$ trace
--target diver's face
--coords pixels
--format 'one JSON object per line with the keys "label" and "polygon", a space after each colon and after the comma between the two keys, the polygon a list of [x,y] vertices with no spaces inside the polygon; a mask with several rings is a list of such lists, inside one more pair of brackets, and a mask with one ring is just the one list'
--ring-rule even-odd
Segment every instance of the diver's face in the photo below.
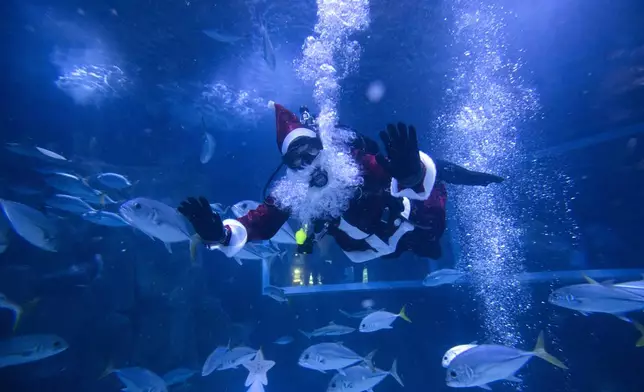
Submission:
{"label": "diver's face", "polygon": [[326,186],[328,182],[328,172],[314,163],[318,159],[322,146],[320,140],[316,138],[303,137],[293,141],[283,159],[288,168],[304,176],[308,176],[309,186],[319,188]]}
{"label": "diver's face", "polygon": [[289,147],[287,152],[283,157],[284,164],[291,170],[298,171],[310,166],[317,157],[322,149],[322,145],[320,140],[316,138],[301,137],[294,140]]}

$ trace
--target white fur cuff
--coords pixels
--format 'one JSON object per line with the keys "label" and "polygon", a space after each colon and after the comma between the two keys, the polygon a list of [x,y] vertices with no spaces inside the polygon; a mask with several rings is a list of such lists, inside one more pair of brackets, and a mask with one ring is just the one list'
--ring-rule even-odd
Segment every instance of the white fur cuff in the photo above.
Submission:
{"label": "white fur cuff", "polygon": [[234,257],[245,245],[247,241],[247,231],[245,227],[238,221],[234,219],[227,219],[222,222],[224,226],[228,226],[231,230],[231,234],[229,243],[227,246],[219,245],[209,247],[209,249],[218,249],[228,257]]}
{"label": "white fur cuff", "polygon": [[423,192],[417,193],[410,188],[401,189],[400,191],[398,181],[394,178],[392,179],[391,188],[391,194],[395,197],[405,197],[416,200],[426,200],[430,195],[436,180],[436,167],[434,162],[428,155],[421,151],[419,151],[421,161],[425,168],[425,175],[422,184],[423,188]]}

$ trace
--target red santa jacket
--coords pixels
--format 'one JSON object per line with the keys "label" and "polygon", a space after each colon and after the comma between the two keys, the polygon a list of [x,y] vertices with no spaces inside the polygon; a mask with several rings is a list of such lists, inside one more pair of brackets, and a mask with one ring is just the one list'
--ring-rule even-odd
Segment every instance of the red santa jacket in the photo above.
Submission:
{"label": "red santa jacket", "polygon": [[[364,180],[364,184],[351,202],[349,208],[337,222],[332,222],[327,234],[333,236],[340,247],[353,262],[362,262],[379,257],[395,256],[408,249],[423,257],[439,258],[440,254],[439,240],[445,229],[446,223],[445,208],[447,196],[444,184],[435,182],[436,170],[433,161],[424,153],[420,153],[425,172],[423,183],[412,189],[398,189],[398,184],[378,161],[375,155],[369,154],[357,148],[352,152],[355,159],[360,163]],[[249,241],[267,240],[273,237],[289,218],[289,213],[276,207],[270,197],[256,209],[237,219],[228,219],[223,222],[232,232],[231,239],[228,245],[220,248],[227,256],[232,257]],[[390,216],[388,220],[385,212],[388,207]]]}

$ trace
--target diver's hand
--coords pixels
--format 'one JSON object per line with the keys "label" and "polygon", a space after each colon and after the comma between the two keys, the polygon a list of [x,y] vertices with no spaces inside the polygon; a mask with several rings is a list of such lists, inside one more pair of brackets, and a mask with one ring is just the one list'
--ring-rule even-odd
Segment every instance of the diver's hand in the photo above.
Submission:
{"label": "diver's hand", "polygon": [[387,131],[380,131],[380,137],[385,146],[389,161],[388,170],[391,175],[404,187],[412,187],[418,184],[422,181],[423,171],[419,154],[417,138],[415,127],[410,125],[409,127],[402,123],[398,123],[396,127],[392,124],[387,124]]}
{"label": "diver's hand", "polygon": [[188,219],[201,239],[207,242],[223,242],[226,236],[225,229],[222,223],[220,216],[212,210],[207,200],[203,197],[195,198],[191,197],[186,200],[181,202],[177,210]]}

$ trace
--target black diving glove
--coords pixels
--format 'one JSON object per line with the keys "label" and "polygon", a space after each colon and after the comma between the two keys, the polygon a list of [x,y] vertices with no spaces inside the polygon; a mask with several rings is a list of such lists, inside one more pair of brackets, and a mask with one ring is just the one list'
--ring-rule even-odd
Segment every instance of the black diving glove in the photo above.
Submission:
{"label": "black diving glove", "polygon": [[418,185],[423,179],[423,171],[422,164],[420,159],[416,132],[415,127],[410,125],[409,127],[402,123],[398,123],[397,127],[392,124],[387,124],[387,131],[380,131],[380,137],[384,144],[388,157],[388,172],[399,182],[400,186],[406,188]]}
{"label": "black diving glove", "polygon": [[200,236],[203,241],[211,243],[225,243],[227,235],[225,228],[222,223],[221,217],[215,212],[211,208],[207,200],[203,197],[198,198],[190,197],[180,203],[179,207],[177,208],[178,212],[185,216],[193,226],[196,233]]}

